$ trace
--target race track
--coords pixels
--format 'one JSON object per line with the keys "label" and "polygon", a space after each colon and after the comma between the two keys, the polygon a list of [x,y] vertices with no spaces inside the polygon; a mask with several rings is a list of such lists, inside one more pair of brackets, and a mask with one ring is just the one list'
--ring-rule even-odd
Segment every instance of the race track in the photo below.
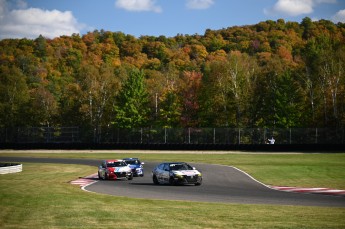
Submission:
{"label": "race track", "polygon": [[[83,188],[88,191],[117,196],[122,196],[138,198],[169,200],[232,203],[249,204],[266,204],[283,205],[316,206],[341,207],[345,207],[345,198],[340,196],[332,196],[316,194],[309,194],[291,193],[273,190],[254,180],[249,176],[233,167],[216,165],[189,163],[203,173],[203,184],[200,186],[188,185],[182,186],[154,185],[152,181],[151,174],[152,168],[159,163],[145,162],[145,177],[135,177],[132,181],[120,180],[109,180],[105,181],[101,180]],[[0,161],[23,162],[53,163],[76,164],[90,165],[95,166],[95,174],[97,171],[97,167],[100,162],[96,160],[74,159],[32,158],[10,157],[0,157]]]}

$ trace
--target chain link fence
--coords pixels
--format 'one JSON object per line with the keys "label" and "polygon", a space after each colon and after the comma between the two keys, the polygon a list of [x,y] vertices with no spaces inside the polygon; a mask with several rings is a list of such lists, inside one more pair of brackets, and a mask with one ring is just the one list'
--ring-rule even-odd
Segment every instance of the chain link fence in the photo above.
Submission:
{"label": "chain link fence", "polygon": [[4,128],[0,129],[0,143],[111,143],[120,144],[124,143],[129,144],[226,144],[230,145],[251,144],[266,144],[269,137],[274,137],[276,144],[345,144],[345,133],[344,129],[323,128],[290,128],[286,129],[248,128],[148,128],[126,129],[119,129],[107,127],[92,129],[82,129],[78,127],[26,127],[24,128]]}

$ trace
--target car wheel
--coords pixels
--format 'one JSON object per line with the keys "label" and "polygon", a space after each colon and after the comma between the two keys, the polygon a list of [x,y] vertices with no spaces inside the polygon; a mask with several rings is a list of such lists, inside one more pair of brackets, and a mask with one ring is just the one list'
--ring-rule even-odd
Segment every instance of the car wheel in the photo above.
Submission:
{"label": "car wheel", "polygon": [[104,180],[108,180],[108,176],[106,172],[104,175]]}
{"label": "car wheel", "polygon": [[175,185],[175,182],[173,177],[170,177],[169,182],[170,185]]}
{"label": "car wheel", "polygon": [[132,174],[128,177],[126,178],[129,180],[133,180],[133,174]]}
{"label": "car wheel", "polygon": [[98,179],[100,179],[101,181],[102,178],[99,172],[98,173]]}
{"label": "car wheel", "polygon": [[200,186],[202,183],[202,179],[200,179],[196,184],[195,182],[195,186]]}
{"label": "car wheel", "polygon": [[155,174],[153,177],[153,182],[156,186],[157,184],[158,186],[159,182],[157,178]]}

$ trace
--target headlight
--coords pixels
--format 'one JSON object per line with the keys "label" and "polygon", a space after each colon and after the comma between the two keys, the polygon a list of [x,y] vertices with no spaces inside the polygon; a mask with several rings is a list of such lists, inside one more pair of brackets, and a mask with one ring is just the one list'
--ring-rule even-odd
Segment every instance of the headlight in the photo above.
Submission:
{"label": "headlight", "polygon": [[175,174],[173,175],[178,178],[183,178],[183,175]]}

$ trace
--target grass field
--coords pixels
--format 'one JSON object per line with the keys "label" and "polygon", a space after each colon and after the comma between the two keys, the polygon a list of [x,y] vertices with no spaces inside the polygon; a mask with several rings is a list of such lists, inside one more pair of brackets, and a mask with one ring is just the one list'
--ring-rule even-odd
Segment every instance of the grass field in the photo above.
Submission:
{"label": "grass field", "polygon": [[[345,208],[312,207],[292,206],[227,204],[152,200],[110,196],[99,194],[84,192],[78,186],[69,184],[71,180],[94,173],[97,169],[91,166],[73,165],[24,163],[23,173],[0,175],[0,228],[345,228]],[[175,160],[230,165],[235,166],[249,173],[257,179],[267,184],[276,185],[286,185],[306,187],[324,187],[345,189],[345,154],[216,154],[212,155],[206,154],[114,154],[104,153],[80,154],[11,154],[0,152],[0,156],[22,156],[76,158],[93,158],[99,160],[105,158],[139,157],[144,161],[170,161]]]}

